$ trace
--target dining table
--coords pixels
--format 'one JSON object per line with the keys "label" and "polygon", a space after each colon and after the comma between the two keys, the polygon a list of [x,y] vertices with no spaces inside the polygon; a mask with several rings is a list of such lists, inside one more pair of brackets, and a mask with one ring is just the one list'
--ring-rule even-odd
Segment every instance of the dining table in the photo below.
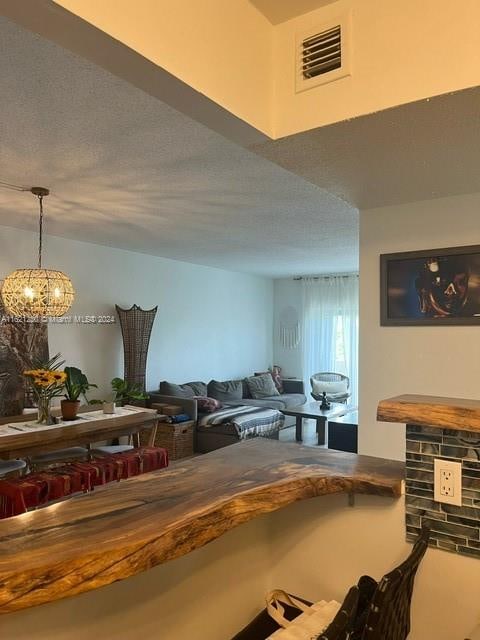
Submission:
{"label": "dining table", "polygon": [[66,421],[56,417],[56,424],[44,425],[36,423],[36,414],[28,414],[11,418],[4,418],[0,424],[0,459],[6,459],[25,458],[39,453],[44,453],[67,447],[92,444],[125,436],[138,436],[141,431],[149,430],[149,434],[147,446],[153,446],[155,439],[158,421],[158,412],[154,409],[128,405],[116,408],[114,414],[105,414],[100,406],[84,408],[73,421]]}

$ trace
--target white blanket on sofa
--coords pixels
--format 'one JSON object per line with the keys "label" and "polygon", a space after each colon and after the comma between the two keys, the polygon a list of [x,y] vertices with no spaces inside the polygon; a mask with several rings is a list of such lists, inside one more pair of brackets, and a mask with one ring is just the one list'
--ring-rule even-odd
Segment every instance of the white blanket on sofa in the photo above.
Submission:
{"label": "white blanket on sofa", "polygon": [[234,425],[240,439],[245,439],[257,436],[266,436],[271,435],[283,427],[285,416],[279,411],[275,409],[257,407],[253,406],[240,405],[238,406],[226,406],[218,411],[204,415],[199,418],[198,425],[202,427],[209,427],[229,423]]}

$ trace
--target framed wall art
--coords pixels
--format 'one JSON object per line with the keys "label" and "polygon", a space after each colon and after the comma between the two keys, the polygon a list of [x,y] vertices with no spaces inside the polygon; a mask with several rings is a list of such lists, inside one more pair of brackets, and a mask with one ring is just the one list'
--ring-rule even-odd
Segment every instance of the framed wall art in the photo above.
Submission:
{"label": "framed wall art", "polygon": [[381,326],[419,325],[467,325],[480,324],[480,245],[389,254],[380,255],[381,283]]}

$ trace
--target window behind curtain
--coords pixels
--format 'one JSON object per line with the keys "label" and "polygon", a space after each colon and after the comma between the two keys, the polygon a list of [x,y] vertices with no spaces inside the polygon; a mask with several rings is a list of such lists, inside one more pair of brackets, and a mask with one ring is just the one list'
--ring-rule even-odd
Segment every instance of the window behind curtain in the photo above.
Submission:
{"label": "window behind curtain", "polygon": [[350,377],[350,391],[352,395],[350,403],[357,404],[358,386],[358,276],[331,276],[317,279],[309,278],[303,279],[303,376],[309,388],[310,375],[321,372],[332,372],[341,373]]}

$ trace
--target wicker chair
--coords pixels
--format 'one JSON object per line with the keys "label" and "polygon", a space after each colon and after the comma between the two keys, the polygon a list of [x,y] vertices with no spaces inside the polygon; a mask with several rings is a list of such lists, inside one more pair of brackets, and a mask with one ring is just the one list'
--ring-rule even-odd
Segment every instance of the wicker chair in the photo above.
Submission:
{"label": "wicker chair", "polygon": [[348,390],[350,385],[350,381],[348,377],[340,373],[328,372],[321,372],[311,376],[310,380],[311,388],[312,388],[311,395],[314,399],[318,401],[322,400],[322,392],[318,392],[318,388],[314,393],[314,382],[346,382],[347,391],[338,393],[329,393],[327,388],[323,390],[327,392],[327,401],[331,402],[346,403],[351,394]]}

